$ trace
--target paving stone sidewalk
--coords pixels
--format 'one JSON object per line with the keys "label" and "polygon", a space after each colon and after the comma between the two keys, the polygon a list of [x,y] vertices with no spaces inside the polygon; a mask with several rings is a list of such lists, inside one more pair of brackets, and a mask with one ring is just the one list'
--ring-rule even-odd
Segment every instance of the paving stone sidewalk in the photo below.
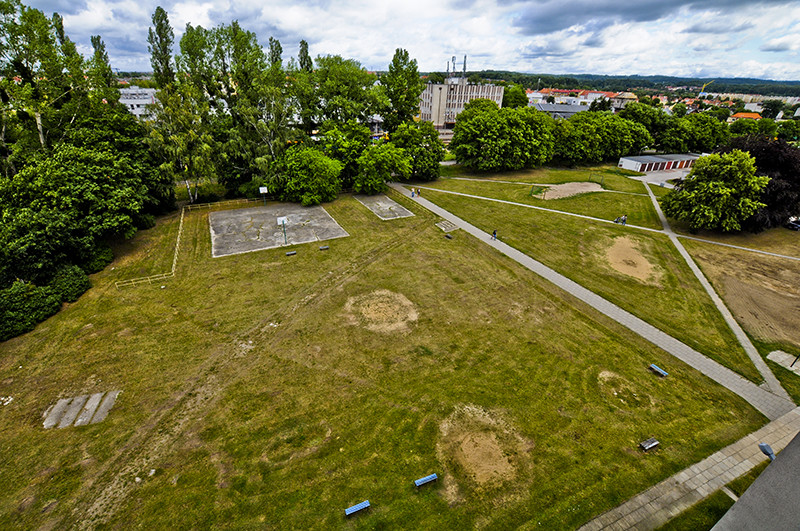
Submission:
{"label": "paving stone sidewalk", "polygon": [[666,233],[673,244],[682,256],[713,302],[753,364],[764,379],[769,391],[787,400],[791,400],[790,396],[782,387],[757,350],[725,304],[718,295],[698,266],[672,230],[655,196],[650,187],[646,186],[652,203]]}
{"label": "paving stone sidewalk", "polygon": [[797,408],[703,460],[659,483],[622,504],[583,525],[579,531],[613,530],[651,530],[659,527],[685,510],[749,471],[768,458],[758,449],[758,444],[764,442],[770,445],[776,453],[781,450],[800,432],[800,408]]}
{"label": "paving stone sidewalk", "polygon": [[[468,233],[490,245],[530,270],[556,285],[664,350],[698,370],[707,376],[740,396],[770,419],[774,420],[794,409],[795,405],[791,401],[759,387],[718,363],[710,359],[669,335],[521,252],[499,240],[492,240],[490,235],[422,197],[416,197],[415,201],[432,212],[455,224]],[[400,184],[391,183],[392,188],[409,197],[411,193]]]}

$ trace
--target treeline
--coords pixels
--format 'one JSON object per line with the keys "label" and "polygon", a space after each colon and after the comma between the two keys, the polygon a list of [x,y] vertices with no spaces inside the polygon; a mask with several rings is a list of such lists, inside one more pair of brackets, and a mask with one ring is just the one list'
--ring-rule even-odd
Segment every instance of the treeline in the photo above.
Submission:
{"label": "treeline", "polygon": [[668,87],[682,86],[687,87],[701,87],[706,83],[714,81],[707,89],[715,92],[757,94],[769,96],[800,96],[800,81],[781,81],[744,78],[694,78],[663,76],[614,76],[583,74],[562,75],[534,74],[492,70],[484,70],[477,72],[468,72],[467,75],[489,80],[502,80],[518,84],[529,89],[543,88],[572,89],[587,89],[618,92],[639,89],[649,89],[664,90]]}
{"label": "treeline", "polygon": [[[422,87],[415,61],[399,48],[380,83],[355,60],[327,55],[311,59],[306,42],[301,42],[300,57],[283,61],[281,43],[271,38],[266,52],[254,33],[244,30],[237,22],[208,29],[188,24],[174,55],[174,35],[165,10],[157,7],[147,36],[158,99],[147,122],[140,122],[120,104],[118,87],[101,36],[92,36],[93,56],[85,59],[64,31],[62,19],[12,0],[3,3],[4,16],[0,20],[0,319],[0,341],[34,328],[35,324],[58,310],[63,302],[75,300],[89,285],[88,274],[102,269],[112,258],[110,243],[153,225],[155,215],[175,207],[175,183],[182,182],[190,202],[202,200],[202,185],[212,182],[229,196],[253,195],[265,184],[276,198],[310,204],[333,200],[342,188],[371,194],[384,189],[386,179],[437,179],[444,150],[432,125],[414,123]],[[374,142],[368,125],[376,114],[390,135]]]}

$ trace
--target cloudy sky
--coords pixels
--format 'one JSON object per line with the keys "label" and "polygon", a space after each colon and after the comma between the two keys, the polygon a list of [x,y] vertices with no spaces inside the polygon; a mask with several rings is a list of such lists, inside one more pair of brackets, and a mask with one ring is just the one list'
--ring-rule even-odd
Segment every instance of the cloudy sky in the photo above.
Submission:
{"label": "cloudy sky", "polygon": [[337,54],[360,61],[369,70],[385,70],[396,48],[404,48],[418,60],[420,71],[444,71],[450,56],[457,55],[459,64],[466,53],[468,70],[498,69],[542,73],[655,74],[707,77],[753,77],[800,81],[800,1],[770,0],[569,0],[448,0],[350,0],[188,0],[184,1],[84,0],[22,0],[25,4],[50,14],[58,11],[64,18],[66,31],[88,57],[90,50],[90,35],[100,34],[106,44],[114,69],[150,71],[146,39],[153,11],[158,4],[167,11],[178,42],[187,23],[208,28],[237,19],[244,28],[255,32],[264,45],[271,35],[281,41],[285,59],[296,54],[300,39],[308,41],[311,55]]}

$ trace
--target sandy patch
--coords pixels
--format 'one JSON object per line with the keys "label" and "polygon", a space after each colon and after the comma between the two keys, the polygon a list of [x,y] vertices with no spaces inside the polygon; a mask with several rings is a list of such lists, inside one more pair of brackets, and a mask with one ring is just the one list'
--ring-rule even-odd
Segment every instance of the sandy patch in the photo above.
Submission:
{"label": "sandy patch", "polygon": [[573,183],[568,183],[553,185],[548,185],[547,189],[544,192],[544,199],[547,200],[564,198],[584,193],[604,191],[603,190],[599,183],[587,182],[571,182]]}
{"label": "sandy patch", "polygon": [[615,270],[621,273],[635,278],[645,283],[659,285],[661,280],[661,271],[651,264],[643,254],[639,248],[637,242],[627,237],[619,237],[614,239],[613,244],[606,250],[606,257],[610,266]]}
{"label": "sandy patch", "polygon": [[410,331],[410,325],[419,318],[414,304],[408,299],[404,295],[387,290],[377,290],[367,294],[349,298],[345,304],[344,311],[348,324],[362,326],[371,331],[382,333],[405,332]]}
{"label": "sandy patch", "polygon": [[440,437],[437,443],[437,455],[445,470],[444,496],[451,505],[464,501],[459,482],[474,489],[484,490],[500,486],[505,482],[514,478],[523,464],[521,458],[534,449],[534,442],[521,436],[496,412],[491,412],[475,405],[463,405],[455,408],[452,414],[440,423]]}

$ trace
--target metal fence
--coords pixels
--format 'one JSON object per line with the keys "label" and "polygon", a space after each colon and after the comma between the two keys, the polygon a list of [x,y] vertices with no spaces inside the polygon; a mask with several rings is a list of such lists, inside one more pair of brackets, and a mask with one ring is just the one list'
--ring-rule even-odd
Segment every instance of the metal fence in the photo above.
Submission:
{"label": "metal fence", "polygon": [[173,278],[175,275],[183,230],[184,226],[184,219],[186,210],[209,209],[237,205],[261,201],[258,199],[237,199],[213,203],[206,203],[193,205],[191,204],[185,206],[181,209],[181,213],[177,237],[175,245],[171,271],[169,272],[115,282],[115,288],[119,289],[123,287],[134,286],[141,284],[151,284],[158,281]]}

